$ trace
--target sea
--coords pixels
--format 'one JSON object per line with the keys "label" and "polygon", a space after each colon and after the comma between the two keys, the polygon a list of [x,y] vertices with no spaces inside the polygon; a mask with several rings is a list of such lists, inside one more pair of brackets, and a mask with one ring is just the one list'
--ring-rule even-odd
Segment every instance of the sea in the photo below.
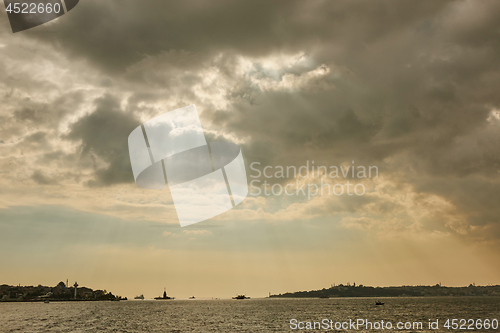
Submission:
{"label": "sea", "polygon": [[[405,298],[377,298],[283,299],[273,298],[238,300],[134,300],[114,302],[55,302],[47,303],[0,303],[0,332],[300,332],[470,332],[499,332],[498,322],[500,318],[500,297],[469,297]],[[384,305],[376,305],[376,301],[381,301]]]}

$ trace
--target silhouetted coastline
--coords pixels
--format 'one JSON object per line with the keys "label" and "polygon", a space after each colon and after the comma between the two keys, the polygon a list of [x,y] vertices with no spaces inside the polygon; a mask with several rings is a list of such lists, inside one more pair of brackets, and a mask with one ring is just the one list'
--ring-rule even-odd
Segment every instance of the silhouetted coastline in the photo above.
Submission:
{"label": "silhouetted coastline", "polygon": [[326,289],[307,291],[290,292],[276,295],[270,295],[269,298],[313,298],[358,297],[427,297],[450,296],[500,296],[500,285],[490,286],[476,286],[472,283],[467,287],[448,287],[437,284],[433,286],[405,286],[375,287],[352,284],[345,285],[341,284]]}
{"label": "silhouetted coastline", "polygon": [[35,286],[12,286],[4,284],[0,286],[0,302],[46,302],[69,301],[113,301],[126,300],[128,299],[113,295],[112,293],[105,290],[95,290],[85,287],[79,287],[77,283],[71,286],[67,283],[61,282],[54,287],[50,287],[41,285]]}

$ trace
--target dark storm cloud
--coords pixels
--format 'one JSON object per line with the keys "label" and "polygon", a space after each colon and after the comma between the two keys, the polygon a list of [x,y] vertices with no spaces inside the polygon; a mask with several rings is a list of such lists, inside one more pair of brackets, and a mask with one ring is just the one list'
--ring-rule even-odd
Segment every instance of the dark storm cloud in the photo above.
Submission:
{"label": "dark storm cloud", "polygon": [[168,50],[183,50],[202,53],[209,56],[224,50],[234,50],[241,54],[260,55],[276,52],[300,50],[327,42],[331,45],[342,42],[344,47],[363,49],[363,43],[376,39],[436,13],[445,6],[447,2],[419,2],[407,1],[395,2],[337,1],[333,2],[317,1],[304,2],[298,1],[256,1],[236,2],[228,0],[201,2],[196,0],[168,2],[157,0],[142,2],[132,0],[96,1],[84,2],[74,11],[54,24],[27,31],[27,35],[61,45],[75,56],[82,56],[93,61],[103,69],[119,71],[149,55]]}
{"label": "dark storm cloud", "polygon": [[33,121],[37,120],[37,114],[36,110],[29,108],[22,108],[24,109],[17,110],[13,113],[15,114],[13,115],[16,120],[21,122],[24,121]]}
{"label": "dark storm cloud", "polygon": [[[491,30],[498,31],[500,24],[494,19],[500,12],[498,4],[494,2],[483,3],[488,9],[469,8],[467,14],[479,10],[485,26],[480,19],[472,24],[463,21],[469,18],[457,8],[467,3],[461,2],[432,4],[428,2],[411,3],[403,2],[406,7],[392,9],[384,6],[385,2],[371,2],[371,13],[361,8],[344,15],[334,15],[357,4],[353,2],[325,8],[313,25],[337,26],[328,33],[337,38],[329,41],[310,54],[316,62],[348,69],[350,73],[334,79],[334,72],[322,79],[331,81],[331,88],[324,91],[252,92],[254,103],[243,101],[235,104],[233,112],[214,114],[216,119],[238,132],[254,133],[253,139],[304,149],[311,147],[327,149],[330,145],[336,154],[360,158],[366,156],[377,161],[400,152],[410,152],[431,166],[426,170],[433,173],[460,172],[443,159],[458,139],[486,126],[491,109],[500,105],[497,89],[500,83],[498,42],[491,38],[484,38]],[[469,172],[482,172],[484,165],[477,164],[478,168],[470,168]],[[477,36],[476,45],[470,46],[471,35]],[[497,140],[498,134],[491,132],[491,139]],[[325,23],[327,17],[336,23]],[[463,44],[462,35],[468,36]]]}
{"label": "dark storm cloud", "polygon": [[[29,35],[62,45],[68,52],[90,59],[101,68],[113,71],[121,71],[148,56],[175,50],[189,53],[179,58],[185,59],[184,63],[167,58],[166,63],[177,68],[192,68],[199,65],[199,61],[190,61],[189,52],[208,58],[219,52],[231,50],[237,54],[254,55],[267,55],[277,52],[305,51],[318,63],[336,64],[348,68],[362,84],[361,89],[372,93],[356,93],[352,87],[341,87],[339,92],[330,97],[328,92],[321,96],[313,94],[299,96],[308,106],[327,118],[319,124],[326,129],[318,133],[315,144],[337,137],[356,140],[366,140],[377,133],[393,139],[406,137],[407,141],[434,127],[434,144],[446,144],[456,133],[465,132],[483,119],[488,110],[478,105],[474,109],[456,110],[463,102],[457,97],[472,93],[468,89],[481,74],[496,66],[496,46],[493,32],[499,26],[494,18],[499,6],[492,2],[485,2],[483,10],[471,5],[470,12],[479,11],[479,19],[463,21],[460,17],[459,2],[370,2],[348,1],[324,2],[251,2],[239,3],[220,1],[205,4],[195,1],[177,2],[149,1],[143,4],[132,1],[101,2],[88,1],[71,13],[72,17],[59,20],[59,24],[29,31]],[[312,118],[309,110],[292,111],[276,117],[291,118],[290,134],[281,130],[271,131],[277,137],[289,138],[292,144],[312,141],[307,122],[317,129],[318,124],[304,118]],[[261,113],[249,112],[250,105],[239,106],[246,115],[233,121],[236,130],[241,129],[238,124],[257,123],[249,132],[261,125],[262,115],[271,113],[264,107],[285,109],[291,106],[280,104],[290,100],[292,94],[266,93],[261,99]],[[387,148],[378,146],[381,158],[394,152],[393,142]],[[361,116],[367,116],[368,133],[363,131]],[[366,101],[355,109],[353,101],[361,98]],[[166,88],[173,83],[159,81]],[[344,119],[342,124],[335,119],[329,122],[331,118]],[[275,122],[277,127],[282,128],[284,123]],[[294,132],[299,127],[305,134]],[[453,116],[461,111],[461,117]],[[185,77],[182,83],[189,84]]]}
{"label": "dark storm cloud", "polygon": [[[147,54],[155,54],[160,51],[177,50],[199,51],[208,54],[219,52],[221,48],[243,50],[252,54],[259,53],[270,48],[277,49],[287,41],[281,37],[286,36],[289,44],[292,40],[292,32],[287,32],[286,18],[295,10],[294,3],[257,1],[250,2],[216,1],[208,3],[196,1],[185,1],[167,2],[158,0],[143,2],[127,1],[87,1],[83,3],[64,20],[59,20],[57,26],[43,26],[41,30],[26,32],[31,36],[43,39],[49,42],[59,43],[76,56],[82,56],[93,61],[105,70],[119,71],[140,60]],[[281,26],[276,20],[278,16],[285,25]],[[269,38],[269,31],[275,31],[274,37]]]}
{"label": "dark storm cloud", "polygon": [[[28,97],[19,100],[13,103],[14,107],[13,111],[7,116],[0,116],[0,129],[7,139],[11,139],[25,135],[27,131],[46,132],[53,132],[64,118],[75,110],[78,109],[83,101],[83,97],[81,91],[71,91],[63,92],[57,96],[54,100],[49,102],[33,100]],[[33,89],[27,89],[22,93],[34,94]],[[46,90],[42,89],[44,94],[50,89]],[[21,94],[16,91],[16,94]]]}
{"label": "dark storm cloud", "polygon": [[[131,114],[154,116],[167,111],[152,108],[146,104],[164,100],[165,96],[189,104],[199,102],[193,88],[204,77],[199,72],[209,67],[218,68],[218,78],[227,80],[229,87],[226,95],[227,107],[218,107],[204,100],[203,122],[224,133],[244,138],[243,150],[246,160],[273,165],[303,165],[307,159],[326,165],[355,160],[360,164],[378,165],[388,178],[412,185],[417,191],[440,195],[453,204],[470,225],[499,225],[500,209],[487,200],[466,200],[467,195],[486,198],[500,192],[498,182],[500,135],[495,109],[500,109],[500,19],[500,1],[484,1],[264,1],[179,1],[175,2],[120,0],[108,1],[86,0],[69,14],[48,25],[26,31],[23,36],[50,44],[73,59],[83,59],[110,76],[102,86],[129,85],[133,87],[124,111],[111,96],[98,100],[95,111],[74,123],[67,138],[81,142],[82,154],[94,155],[107,163],[107,167],[98,168],[92,185],[107,185],[132,181],[126,138],[138,124]],[[273,69],[267,68],[255,58],[303,53],[306,61]],[[14,118],[27,123],[36,123],[37,113],[28,105],[15,111]],[[240,56],[253,60],[253,67],[241,75],[236,73]],[[291,87],[282,86],[288,77],[301,83]],[[317,76],[307,76],[316,69],[321,70]],[[484,192],[473,183],[485,184]],[[258,86],[263,81],[274,87]]]}
{"label": "dark storm cloud", "polygon": [[37,184],[44,185],[54,185],[58,184],[57,180],[55,178],[45,175],[42,171],[38,170],[36,170],[31,177],[31,179],[35,181]]}
{"label": "dark storm cloud", "polygon": [[91,113],[81,118],[70,126],[70,131],[64,138],[75,141],[81,142],[81,152],[82,156],[91,155],[100,159],[106,163],[106,167],[97,168],[95,171],[95,179],[89,182],[89,186],[103,186],[120,183],[133,182],[133,177],[128,154],[128,146],[127,139],[130,132],[140,124],[136,119],[120,110],[119,101],[112,96],[107,95],[95,101],[95,110]]}

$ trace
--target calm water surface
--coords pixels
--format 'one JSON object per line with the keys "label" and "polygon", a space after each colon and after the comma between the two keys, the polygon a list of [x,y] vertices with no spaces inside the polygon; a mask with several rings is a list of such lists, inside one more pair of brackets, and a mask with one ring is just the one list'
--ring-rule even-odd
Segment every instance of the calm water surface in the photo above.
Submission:
{"label": "calm water surface", "polygon": [[[374,298],[313,299],[268,299],[232,300],[190,300],[156,301],[86,302],[20,303],[0,303],[0,332],[7,332],[298,332],[290,328],[290,319],[296,319],[303,322],[327,319],[341,322],[362,318],[371,321],[409,322],[420,321],[424,323],[424,330],[392,330],[398,332],[463,332],[472,330],[449,330],[442,327],[445,319],[500,319],[500,297],[462,298],[390,298],[380,299],[386,305],[376,307]],[[387,332],[391,330],[321,330],[303,330],[303,332]],[[430,330],[426,327],[429,319],[440,319],[440,330]],[[500,332],[495,330],[476,329],[475,332]]]}

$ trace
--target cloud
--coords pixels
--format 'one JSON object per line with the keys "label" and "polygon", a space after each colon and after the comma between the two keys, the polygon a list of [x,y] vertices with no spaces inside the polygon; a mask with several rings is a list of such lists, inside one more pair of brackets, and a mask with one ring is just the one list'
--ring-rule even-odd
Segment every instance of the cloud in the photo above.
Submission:
{"label": "cloud", "polygon": [[[264,165],[303,165],[309,159],[320,165],[337,165],[354,160],[360,165],[377,165],[384,178],[371,194],[362,199],[342,198],[318,198],[306,204],[299,200],[247,199],[249,205],[224,215],[247,219],[288,220],[298,216],[302,219],[353,214],[343,225],[362,229],[422,232],[442,231],[474,242],[498,236],[500,210],[495,203],[500,189],[498,150],[500,146],[499,118],[500,48],[497,42],[499,3],[487,0],[479,5],[473,1],[399,2],[388,6],[383,2],[350,1],[268,2],[254,1],[242,4],[229,1],[167,3],[157,0],[141,4],[132,0],[107,2],[87,0],[69,15],[15,37],[5,34],[0,79],[5,94],[1,97],[0,129],[4,141],[0,166],[11,176],[43,184],[49,174],[93,187],[87,190],[114,196],[113,186],[133,184],[126,140],[130,131],[144,121],[167,111],[193,103],[198,107],[208,139],[239,141],[247,164],[257,160]],[[144,205],[154,202],[157,215],[172,202],[142,194],[135,189],[118,204],[107,203],[135,217],[144,215]],[[24,172],[13,175],[12,166]],[[417,206],[426,210],[419,216]],[[367,209],[373,216],[363,216]]]}
{"label": "cloud", "polygon": [[45,176],[40,170],[36,170],[33,174],[31,178],[37,183],[41,185],[56,185],[58,182],[56,178]]}
{"label": "cloud", "polygon": [[211,235],[212,233],[211,231],[205,230],[182,230],[183,234],[190,235]]}
{"label": "cloud", "polygon": [[104,162],[104,166],[95,166],[95,178],[87,183],[91,186],[108,186],[114,184],[133,182],[133,177],[128,154],[128,146],[127,139],[130,132],[141,124],[132,116],[127,114],[120,110],[119,101],[110,94],[96,100],[95,105],[96,107],[94,111],[82,117],[70,125],[70,132],[63,137],[73,141],[81,142],[80,148],[82,156],[89,155]]}

